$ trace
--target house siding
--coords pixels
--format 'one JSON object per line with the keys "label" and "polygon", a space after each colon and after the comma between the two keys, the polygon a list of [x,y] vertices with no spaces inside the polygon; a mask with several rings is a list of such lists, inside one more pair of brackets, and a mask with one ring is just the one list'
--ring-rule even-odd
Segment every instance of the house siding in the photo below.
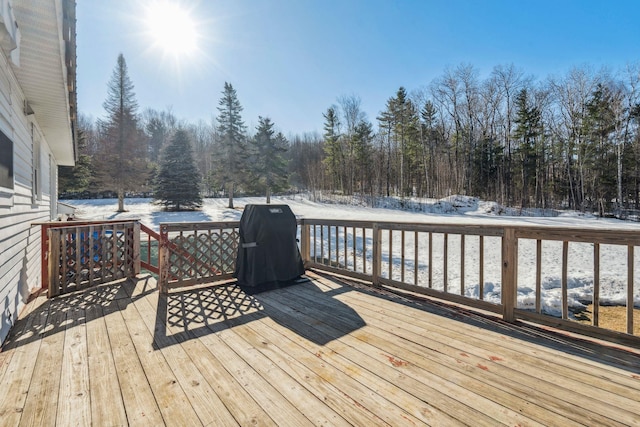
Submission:
{"label": "house siding", "polygon": [[[14,187],[12,196],[8,202],[0,204],[0,342],[4,341],[12,325],[31,294],[41,287],[41,245],[40,227],[31,224],[50,220],[56,208],[51,206],[57,192],[57,182],[50,181],[57,177],[57,164],[50,148],[33,115],[27,116],[23,113],[24,97],[6,57],[0,51],[0,128],[13,142]],[[38,194],[34,195],[34,163],[38,163]],[[39,150],[34,151],[34,140],[39,142]]]}

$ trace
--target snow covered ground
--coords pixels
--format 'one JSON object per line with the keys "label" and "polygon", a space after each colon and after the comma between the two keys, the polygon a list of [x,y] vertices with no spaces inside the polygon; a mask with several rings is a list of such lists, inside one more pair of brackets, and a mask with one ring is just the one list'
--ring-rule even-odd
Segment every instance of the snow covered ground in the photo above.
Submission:
{"label": "snow covered ground", "polygon": [[[314,202],[304,195],[271,198],[274,204],[288,204],[298,218],[338,219],[449,224],[499,225],[549,225],[601,229],[640,230],[640,224],[610,219],[603,219],[577,213],[562,213],[556,217],[503,215],[507,210],[493,202],[484,202],[472,197],[454,196],[439,200],[405,200],[400,203],[390,198],[383,204],[389,208],[368,208],[356,202],[347,204]],[[67,200],[63,202],[77,207],[76,217],[84,219],[108,220],[117,219],[136,219],[156,230],[161,222],[235,221],[240,219],[243,205],[250,203],[264,203],[264,198],[241,198],[234,201],[236,209],[227,209],[227,199],[205,199],[203,209],[192,212],[163,212],[159,206],[151,204],[149,199],[126,199],[125,206],[128,212],[116,213],[117,201],[113,199],[83,200]],[[568,303],[571,311],[579,311],[593,300],[593,244],[571,243],[569,247]],[[626,246],[614,245],[601,245],[600,300],[602,305],[625,305],[627,292],[627,257]],[[556,316],[561,314],[561,242],[544,241],[542,252],[543,265],[541,305],[545,313]],[[533,309],[535,305],[535,241],[521,240],[519,244],[518,281],[518,304],[520,308]],[[487,237],[485,241],[484,270],[484,300],[499,303],[501,296],[500,278],[501,272],[500,239]],[[479,298],[479,238],[471,236],[465,239],[465,296]],[[448,243],[447,272],[448,292],[460,294],[460,236],[450,235]],[[433,285],[435,289],[444,289],[443,234],[433,234]],[[428,267],[425,258],[428,251],[427,235],[423,233],[418,236],[419,259],[418,266],[418,282],[423,285],[427,283]],[[411,284],[414,280],[413,252],[414,248],[413,234],[408,232],[405,243],[405,281]],[[635,306],[640,308],[640,256],[635,256],[635,281],[634,285]],[[400,281],[401,262],[395,249],[391,261],[391,277]],[[387,245],[383,241],[383,275],[389,276]],[[392,235],[394,248],[400,247],[400,232]],[[347,229],[347,248],[351,248],[352,234]],[[371,269],[371,246],[369,246],[366,264]],[[356,265],[362,265],[362,253],[356,255]],[[350,254],[346,264],[354,263]],[[545,214],[533,211],[536,216]],[[356,238],[363,239],[357,232]]]}

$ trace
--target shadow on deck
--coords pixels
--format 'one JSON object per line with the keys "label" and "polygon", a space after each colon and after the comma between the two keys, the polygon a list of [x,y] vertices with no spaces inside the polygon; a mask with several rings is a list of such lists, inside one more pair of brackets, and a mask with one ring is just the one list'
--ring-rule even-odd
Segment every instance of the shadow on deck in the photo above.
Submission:
{"label": "shadow on deck", "polygon": [[309,272],[309,282],[249,296],[233,282],[187,289],[159,296],[154,278],[142,275],[135,281],[126,280],[49,300],[41,296],[30,303],[0,352],[0,416],[3,425],[65,425],[71,423],[82,425],[439,425],[633,425],[640,417],[640,351],[590,340],[522,323],[508,324],[493,316],[431,300],[396,294],[345,278]]}

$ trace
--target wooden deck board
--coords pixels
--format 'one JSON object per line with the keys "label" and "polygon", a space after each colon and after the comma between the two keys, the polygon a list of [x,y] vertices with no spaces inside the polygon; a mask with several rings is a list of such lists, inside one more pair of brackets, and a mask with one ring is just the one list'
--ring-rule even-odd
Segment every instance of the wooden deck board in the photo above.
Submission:
{"label": "wooden deck board", "polygon": [[250,296],[231,283],[185,289],[159,296],[152,277],[120,282],[49,300],[37,298],[29,304],[0,352],[0,425],[285,425],[567,425],[640,425],[640,351],[578,338],[521,323],[509,324],[469,310],[423,300],[418,301],[366,287],[351,280],[309,273],[310,282]]}
{"label": "wooden deck board", "polygon": [[[526,425],[532,424],[532,420],[528,420],[517,413],[495,403],[472,390],[468,390],[457,382],[448,378],[450,370],[440,370],[431,363],[425,363],[418,373],[412,372],[417,364],[409,363],[406,359],[406,349],[395,346],[389,341],[378,340],[374,335],[374,330],[367,326],[341,338],[347,343],[361,349],[360,354],[356,355],[353,360],[361,361],[363,368],[376,366],[376,363],[393,367],[397,369],[399,374],[403,371],[403,375],[421,379],[426,384],[431,384],[435,388],[429,393],[430,397],[441,392],[454,397],[453,402],[449,402],[440,410],[463,419],[474,419],[477,425],[487,425],[508,424],[513,421]],[[306,314],[295,316],[302,322],[316,323],[315,329],[322,330],[331,335],[338,335],[342,332],[348,331],[348,322],[340,324],[337,318],[335,311],[330,313],[323,310],[316,310],[307,306],[308,300],[296,305]],[[381,373],[376,369],[368,372],[365,378],[375,378]],[[391,382],[381,394],[388,394],[393,385]],[[404,384],[407,392],[415,392],[416,388]],[[271,301],[283,310],[287,309],[279,303]],[[334,342],[327,344],[334,352]],[[467,377],[461,379],[470,382]],[[318,322],[328,322],[323,325]],[[418,355],[418,360],[424,356]]]}
{"label": "wooden deck board", "polygon": [[[117,305],[112,305],[103,308],[105,315],[105,319],[118,379],[127,417],[127,423],[134,426],[163,425],[163,420],[154,396],[124,321]],[[109,408],[112,404],[110,400],[99,402]]]}
{"label": "wooden deck board", "polygon": [[118,305],[129,333],[131,337],[141,364],[165,423],[173,425],[194,426],[203,425],[188,399],[182,385],[178,381],[171,367],[162,353],[155,348],[153,334],[148,330],[135,306],[124,300],[119,300]]}
{"label": "wooden deck board", "polygon": [[[417,371],[419,375],[426,378],[424,372],[429,372],[434,376],[431,381],[439,384],[439,390],[451,389],[450,394],[459,396],[462,401],[475,402],[478,410],[483,409],[487,414],[506,415],[505,424],[511,417],[522,424],[530,424],[534,419],[548,424],[560,415],[567,417],[563,425],[572,425],[572,418],[578,425],[585,417],[575,410],[566,411],[573,406],[557,404],[557,399],[563,396],[548,396],[548,387],[553,384],[520,386],[513,372],[494,372],[504,359],[492,353],[493,361],[489,358],[474,358],[470,347],[464,345],[459,348],[450,347],[445,337],[425,336],[410,332],[418,320],[414,317],[403,319],[401,323],[395,323],[389,309],[377,319],[372,315],[366,315],[365,310],[359,308],[359,313],[363,315],[367,324],[376,328],[354,333],[352,338],[360,339],[362,343],[355,342],[354,346],[363,350],[370,346],[369,354],[377,354],[387,358],[406,371]],[[596,416],[593,421],[601,425],[608,425],[609,421],[606,417]],[[480,400],[468,395],[467,390],[488,398],[490,402]],[[515,408],[519,408],[523,415],[528,415],[530,419],[518,419],[521,414],[514,414]],[[290,293],[303,294],[300,289],[291,289]],[[463,386],[463,390],[456,389],[456,384]],[[299,301],[301,306],[308,305],[303,301]],[[384,349],[393,353],[383,354]],[[511,412],[505,413],[507,408],[512,408]],[[549,415],[550,409],[557,412]]]}
{"label": "wooden deck board", "polygon": [[[625,387],[617,386],[608,378],[604,381],[591,375],[583,374],[580,381],[563,375],[566,370],[559,369],[555,366],[548,370],[538,364],[539,357],[531,356],[526,352],[496,351],[496,343],[478,342],[466,335],[456,342],[456,338],[446,335],[437,337],[433,334],[425,334],[425,328],[436,328],[432,325],[419,325],[420,321],[410,317],[401,320],[405,322],[402,329],[392,329],[387,316],[372,314],[372,317],[366,317],[367,321],[378,326],[382,330],[409,341],[423,343],[419,345],[413,345],[413,351],[421,351],[426,347],[436,351],[432,354],[447,354],[452,357],[464,353],[464,362],[477,367],[483,366],[481,376],[489,379],[492,384],[502,386],[507,393],[526,392],[528,401],[532,403],[539,399],[543,408],[555,407],[566,417],[578,421],[582,421],[586,412],[595,411],[598,415],[616,414],[612,417],[630,423],[637,419],[638,413],[629,412],[627,408],[637,405],[636,390]],[[606,418],[598,416],[592,421],[601,425],[607,425]],[[573,407],[573,412],[562,411],[562,407]],[[599,389],[597,395],[589,395],[589,390]],[[619,394],[607,390],[611,385]],[[570,372],[578,372],[578,367],[574,366]],[[464,370],[463,374],[470,375],[468,370]],[[362,313],[368,310],[362,306]],[[449,344],[433,345],[445,342]],[[414,324],[407,323],[412,319]],[[446,363],[451,365],[452,359]],[[505,383],[504,378],[510,379]],[[585,388],[586,384],[592,388]]]}
{"label": "wooden deck board", "polygon": [[[66,319],[66,312],[61,310],[49,313],[47,325],[42,335],[42,339],[38,353],[34,355],[35,364],[28,390],[33,392],[24,395],[25,403],[22,411],[23,415],[20,420],[20,425],[31,426],[53,425],[56,421],[60,390],[60,376],[62,368],[62,356],[64,349],[64,332],[61,332],[60,327]],[[6,420],[8,425],[12,425],[10,420]]]}
{"label": "wooden deck board", "polygon": [[205,377],[197,367],[196,358],[207,357],[191,349],[182,347],[174,337],[164,335],[155,332],[162,329],[161,319],[156,317],[157,293],[148,298],[138,299],[134,303],[149,331],[154,334],[154,343],[161,348],[163,354],[173,372],[185,391],[186,395],[203,425],[233,425],[235,421]]}
{"label": "wooden deck board", "polygon": [[68,313],[65,328],[61,376],[60,381],[60,390],[58,402],[57,425],[89,425],[91,421],[91,410],[89,384],[89,372],[85,314],[85,308],[71,307]]}
{"label": "wooden deck board", "polygon": [[[88,358],[90,385],[91,413],[93,425],[110,425],[117,426],[126,424],[127,418],[114,358],[101,305],[94,305],[86,308]],[[103,402],[109,402],[108,406]]]}

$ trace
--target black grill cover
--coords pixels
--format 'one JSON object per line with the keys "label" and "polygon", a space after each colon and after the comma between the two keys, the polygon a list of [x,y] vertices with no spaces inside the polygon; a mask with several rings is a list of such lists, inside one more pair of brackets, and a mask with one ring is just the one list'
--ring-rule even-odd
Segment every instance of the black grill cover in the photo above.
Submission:
{"label": "black grill cover", "polygon": [[297,225],[295,216],[288,205],[254,205],[250,204],[245,206],[240,222],[239,231],[240,239],[234,275],[240,285],[256,287],[265,284],[292,281],[304,273],[304,267],[297,243],[296,237]]}

